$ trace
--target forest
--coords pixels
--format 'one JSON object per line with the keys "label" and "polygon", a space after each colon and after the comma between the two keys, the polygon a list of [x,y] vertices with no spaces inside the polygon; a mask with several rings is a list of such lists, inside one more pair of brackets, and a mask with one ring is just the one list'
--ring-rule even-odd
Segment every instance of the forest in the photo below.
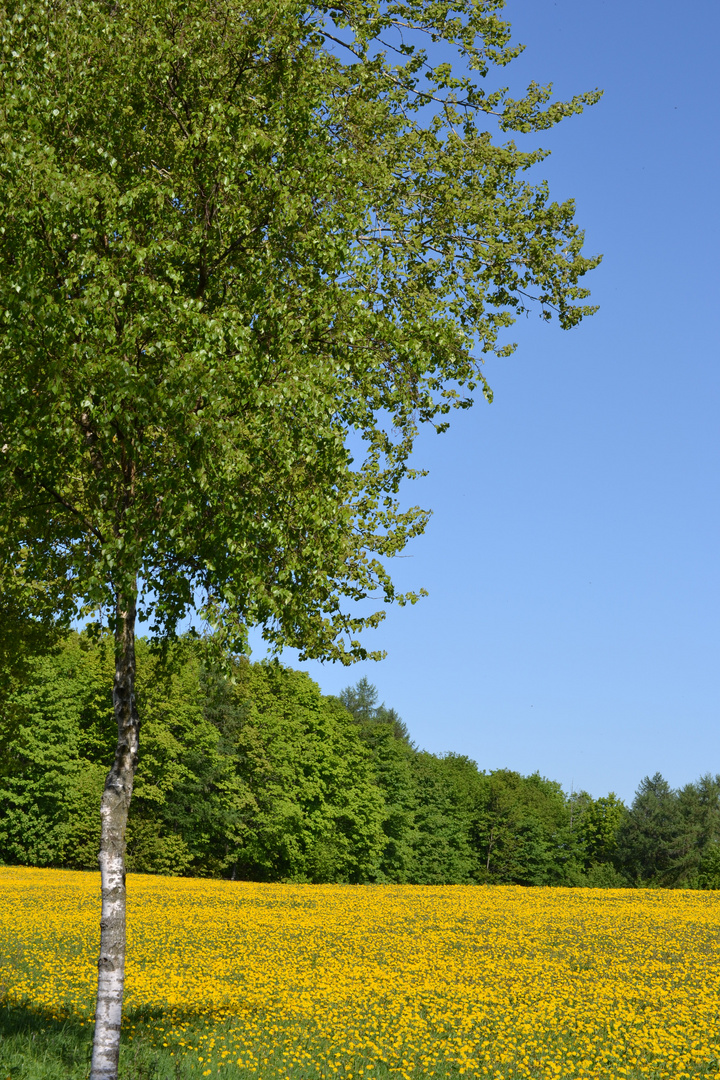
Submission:
{"label": "forest", "polygon": [[[226,656],[218,664],[216,643],[188,634],[162,652],[139,640],[137,682],[143,746],[130,814],[127,863],[129,871],[258,881],[439,884],[498,883],[608,887],[720,888],[720,776],[706,775],[676,791],[658,774],[643,779],[629,808],[613,792],[595,799],[584,791],[568,793],[555,781],[506,769],[485,771],[469,758],[452,752],[439,757],[418,748],[396,710],[379,703],[377,689],[365,678],[336,697],[325,696],[308,675],[273,662],[250,663],[245,657]],[[99,802],[117,736],[112,707],[113,640],[72,632],[53,648],[40,650],[2,672],[0,698],[0,863],[95,870],[99,843]]]}

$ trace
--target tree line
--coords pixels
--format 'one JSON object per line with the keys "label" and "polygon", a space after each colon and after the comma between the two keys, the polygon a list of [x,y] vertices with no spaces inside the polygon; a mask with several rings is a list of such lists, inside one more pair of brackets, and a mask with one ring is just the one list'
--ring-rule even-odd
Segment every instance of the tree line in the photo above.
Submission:
{"label": "tree line", "polygon": [[[138,642],[138,683],[144,738],[128,832],[128,870],[267,881],[423,883],[514,883],[523,885],[720,887],[720,777],[705,776],[675,792],[660,775],[644,778],[629,808],[613,793],[594,799],[586,792],[565,793],[556,781],[503,769],[484,772],[468,757],[456,754],[440,756],[418,749],[397,712],[379,703],[376,689],[365,678],[336,697],[325,696],[308,675],[273,662],[254,663],[233,656],[218,667],[211,643],[188,635],[163,652]],[[115,738],[110,676],[114,662],[112,639],[71,632],[56,646],[4,671],[0,711],[0,860],[9,864],[95,869],[99,843],[99,802]]]}

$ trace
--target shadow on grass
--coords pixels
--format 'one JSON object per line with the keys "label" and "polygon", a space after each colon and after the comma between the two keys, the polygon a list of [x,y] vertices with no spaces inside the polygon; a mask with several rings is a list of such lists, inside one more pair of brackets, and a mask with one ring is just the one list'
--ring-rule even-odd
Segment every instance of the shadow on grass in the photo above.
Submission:
{"label": "shadow on grass", "polygon": [[[87,1080],[89,1073],[93,1031],[93,1024],[73,1014],[54,1016],[25,1004],[0,1001],[0,1080]],[[144,1010],[136,1012],[129,1010],[124,1023],[137,1025],[133,1042],[129,1042],[125,1030],[122,1039],[119,1080],[181,1080],[197,1073],[188,1071],[188,1063],[176,1058],[163,1048],[156,1045],[152,1035],[153,1022],[164,1020],[165,1015],[162,1011]]]}
{"label": "shadow on grass", "polygon": [[21,1004],[0,1002],[0,1080],[80,1080],[88,1075],[93,1025],[83,1024],[77,1016],[53,1017]]}

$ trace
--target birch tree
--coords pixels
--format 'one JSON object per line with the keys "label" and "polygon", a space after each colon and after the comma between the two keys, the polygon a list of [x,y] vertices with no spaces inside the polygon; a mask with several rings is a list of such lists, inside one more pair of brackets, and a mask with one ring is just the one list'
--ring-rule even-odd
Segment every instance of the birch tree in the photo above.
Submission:
{"label": "birch tree", "polygon": [[101,800],[102,920],[92,1080],[117,1076],[125,947],[125,828],[139,749],[139,720],[135,697],[135,638],[138,619],[156,639],[172,637],[180,620],[196,605],[229,645],[242,650],[249,626],[260,626],[270,647],[348,663],[371,655],[360,634],[383,619],[382,603],[415,601],[416,594],[397,595],[387,561],[424,528],[426,513],[398,502],[416,433],[424,423],[442,430],[453,407],[468,407],[476,392],[491,396],[480,367],[484,355],[511,351],[502,334],[518,312],[533,308],[568,329],[590,311],[580,279],[598,260],[585,257],[571,202],[558,204],[524,173],[543,159],[543,150],[520,150],[504,133],[540,131],[598,99],[596,91],[560,103],[535,83],[515,99],[496,80],[518,51],[499,13],[503,0],[354,0],[326,5],[288,0],[6,0],[0,6],[0,468],[3,595],[27,626],[99,612],[112,626],[115,644],[114,706],[119,740]]}

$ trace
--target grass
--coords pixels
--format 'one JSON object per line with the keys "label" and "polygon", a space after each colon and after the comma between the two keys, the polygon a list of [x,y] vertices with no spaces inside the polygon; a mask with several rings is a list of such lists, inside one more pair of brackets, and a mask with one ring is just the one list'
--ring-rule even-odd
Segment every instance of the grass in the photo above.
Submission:
{"label": "grass", "polygon": [[[71,1014],[63,1018],[42,1013],[31,1006],[0,1002],[0,1080],[87,1080],[92,1046],[92,1025]],[[120,1058],[119,1080],[194,1080],[216,1069],[205,1070],[196,1060],[185,1055],[175,1042],[166,1047],[158,1044],[157,1028],[167,1019],[162,1012],[130,1011],[126,1018]],[[287,1070],[284,1064],[282,1047],[280,1043],[260,1070],[241,1068],[231,1062],[222,1066],[222,1076],[228,1080],[274,1080],[281,1076],[294,1080],[315,1080],[320,1074],[306,1067]],[[360,1068],[364,1076],[385,1080],[393,1074],[386,1067],[356,1060],[352,1063],[349,1059],[344,1063],[347,1077],[356,1077]],[[222,1037],[222,1025],[214,1024],[211,1019],[185,1028],[188,1041],[202,1042],[210,1034]],[[460,1078],[457,1068],[435,1073],[436,1078]]]}
{"label": "grass", "polygon": [[[48,1016],[30,1007],[7,1003],[0,1006],[0,1080],[87,1080],[92,1044],[92,1026],[81,1022],[78,1017],[70,1015],[64,1018]],[[122,1080],[176,1080],[194,1075],[163,1048],[155,1046],[148,1030],[147,1036],[123,1047],[121,1069]]]}
{"label": "grass", "polygon": [[3,1005],[0,1009],[0,1079],[7,1080],[61,1080],[86,1077],[91,1033],[85,1033],[76,1019],[59,1020],[47,1017],[28,1008],[15,1005]]}
{"label": "grass", "polygon": [[[0,1002],[0,1080],[88,1080],[93,1026],[72,1015],[62,1017],[47,1015],[30,1006]],[[319,1080],[323,1073],[307,1067],[287,1068],[281,1043],[255,1069],[240,1068],[232,1062],[210,1068],[183,1053],[177,1042],[165,1046],[158,1044],[158,1026],[162,1030],[167,1019],[161,1011],[132,1011],[127,1016],[120,1058],[119,1080],[197,1080],[201,1077],[222,1075],[227,1080]],[[343,1062],[338,1054],[339,1074],[350,1080],[390,1080],[398,1075],[398,1069],[346,1057]],[[195,1027],[190,1020],[184,1030],[188,1040],[200,1042],[213,1036],[222,1038],[222,1020],[219,1025],[209,1018],[197,1018]],[[637,1069],[619,1064],[605,1074],[606,1080],[642,1080],[669,1075],[660,1068],[656,1070]],[[449,1065],[440,1070],[406,1072],[416,1080],[464,1080],[477,1074]],[[540,1080],[563,1080],[575,1076],[576,1072],[541,1067],[531,1073]],[[703,1066],[678,1073],[678,1078],[706,1078],[720,1075],[718,1063],[710,1068]],[[520,1076],[511,1068],[494,1073],[497,1079]],[[609,1044],[613,1033],[607,1033]]]}
{"label": "grass", "polygon": [[[41,1012],[28,1005],[6,1003],[0,1004],[0,1080],[87,1080],[92,1046],[92,1025],[71,1014],[65,1017],[56,1017]],[[155,1025],[163,1016],[131,1013],[126,1018],[126,1026],[134,1025],[135,1034],[131,1043],[124,1033],[120,1064],[121,1080],[195,1080],[199,1074],[195,1064],[170,1049],[157,1044]],[[233,1070],[228,1076],[242,1075],[243,1080],[250,1074]]]}

